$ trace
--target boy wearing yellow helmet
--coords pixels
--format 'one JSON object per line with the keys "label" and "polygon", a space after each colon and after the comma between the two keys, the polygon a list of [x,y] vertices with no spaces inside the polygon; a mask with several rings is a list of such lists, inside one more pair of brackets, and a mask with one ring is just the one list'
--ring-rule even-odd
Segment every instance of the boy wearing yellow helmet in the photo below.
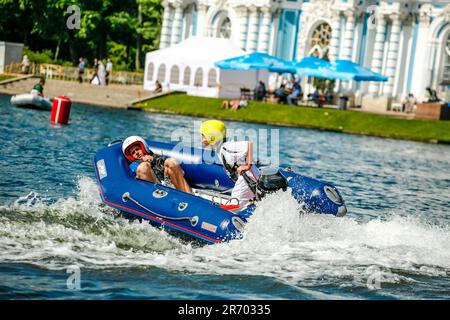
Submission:
{"label": "boy wearing yellow helmet", "polygon": [[226,135],[226,126],[222,121],[214,120],[207,120],[201,124],[202,143],[205,147],[210,146],[215,150],[227,173],[235,183],[231,196],[238,199],[241,206],[246,205],[255,198],[255,192],[252,186],[256,181],[256,177],[257,173],[252,171],[252,142],[248,141],[228,141]]}

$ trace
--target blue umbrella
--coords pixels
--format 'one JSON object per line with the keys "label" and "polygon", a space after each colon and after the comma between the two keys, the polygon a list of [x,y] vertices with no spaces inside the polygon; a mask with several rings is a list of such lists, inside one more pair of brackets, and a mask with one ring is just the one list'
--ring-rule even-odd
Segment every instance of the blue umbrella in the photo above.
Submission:
{"label": "blue umbrella", "polygon": [[380,74],[374,72],[367,68],[348,60],[338,60],[331,62],[312,56],[303,58],[300,62],[293,63],[297,70],[297,74],[301,76],[310,76],[314,77],[332,79],[352,81],[387,81],[388,78]]}
{"label": "blue umbrella", "polygon": [[301,61],[293,63],[296,69],[296,73],[301,76],[311,76],[316,77],[325,78],[328,73],[326,69],[330,64],[330,62],[319,58],[314,56],[304,57]]}
{"label": "blue umbrella", "polygon": [[254,52],[249,54],[228,59],[216,62],[214,66],[224,69],[242,70],[263,69],[267,69],[271,72],[283,73],[287,72],[291,73],[295,73],[296,69],[291,62],[285,60],[265,53]]}
{"label": "blue umbrella", "polygon": [[325,73],[327,77],[340,80],[357,81],[374,81],[383,82],[388,80],[388,77],[382,75],[378,73],[374,72],[368,68],[359,65],[349,60],[336,60],[329,65],[326,69],[327,69]]}

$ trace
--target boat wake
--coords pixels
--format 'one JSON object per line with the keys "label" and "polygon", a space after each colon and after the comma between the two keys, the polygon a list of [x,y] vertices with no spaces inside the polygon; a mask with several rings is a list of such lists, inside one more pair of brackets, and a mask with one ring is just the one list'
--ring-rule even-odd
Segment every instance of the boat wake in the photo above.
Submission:
{"label": "boat wake", "polygon": [[325,215],[299,214],[299,205],[288,193],[280,192],[267,196],[259,205],[246,226],[243,239],[221,244],[200,247],[184,243],[146,222],[130,221],[118,215],[115,210],[105,206],[101,203],[96,183],[91,178],[81,177],[78,182],[78,190],[75,196],[53,202],[33,192],[18,199],[12,204],[0,207],[0,261],[4,262],[32,264],[50,270],[61,270],[75,264],[82,268],[97,269],[101,268],[156,267],[171,271],[201,274],[267,276],[297,287],[314,286],[320,284],[343,286],[364,286],[368,283],[415,283],[417,277],[448,277],[450,273],[450,226],[432,224],[423,218],[395,215],[359,222],[350,214],[342,218]]}

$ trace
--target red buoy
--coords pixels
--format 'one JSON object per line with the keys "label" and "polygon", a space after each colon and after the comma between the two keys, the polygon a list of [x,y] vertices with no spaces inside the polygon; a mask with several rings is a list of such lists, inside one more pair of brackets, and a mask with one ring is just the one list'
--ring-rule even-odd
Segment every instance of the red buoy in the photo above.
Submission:
{"label": "red buoy", "polygon": [[69,120],[69,116],[71,107],[71,102],[69,98],[65,96],[59,96],[54,98],[52,107],[51,116],[51,123],[58,124],[67,124]]}

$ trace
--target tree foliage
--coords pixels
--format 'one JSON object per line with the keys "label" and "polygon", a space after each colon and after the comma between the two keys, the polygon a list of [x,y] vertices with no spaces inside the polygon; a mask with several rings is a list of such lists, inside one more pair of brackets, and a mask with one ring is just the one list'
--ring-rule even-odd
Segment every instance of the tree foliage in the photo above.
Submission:
{"label": "tree foliage", "polygon": [[[24,43],[32,57],[34,52],[40,52],[34,56],[46,57],[50,56],[54,61],[66,60],[76,64],[80,56],[87,57],[90,62],[95,58],[111,58],[116,68],[131,70],[138,68],[142,65],[143,52],[158,48],[162,16],[162,10],[161,0],[0,0],[0,41],[7,41]],[[67,10],[69,6],[75,5],[80,9],[80,29],[69,29],[66,23],[73,13]]]}

